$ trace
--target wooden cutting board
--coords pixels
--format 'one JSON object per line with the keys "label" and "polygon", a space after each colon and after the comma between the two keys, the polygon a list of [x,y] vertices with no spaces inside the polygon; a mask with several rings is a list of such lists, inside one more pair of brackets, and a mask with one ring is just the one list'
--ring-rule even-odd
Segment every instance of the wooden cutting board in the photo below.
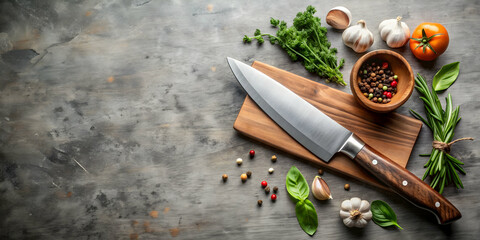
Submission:
{"label": "wooden cutting board", "polygon": [[[312,104],[330,117],[349,130],[355,133],[365,142],[403,167],[407,165],[412,149],[422,126],[420,121],[394,112],[386,114],[381,114],[370,112],[358,104],[352,95],[296,75],[260,62],[256,61],[251,66],[276,80]],[[285,132],[257,106],[253,100],[247,96],[234,123],[234,129],[247,136],[299,158],[318,167],[340,173],[380,188],[387,189],[387,188],[359,166],[343,154],[337,153],[330,162],[326,163],[315,156],[297,142]]]}

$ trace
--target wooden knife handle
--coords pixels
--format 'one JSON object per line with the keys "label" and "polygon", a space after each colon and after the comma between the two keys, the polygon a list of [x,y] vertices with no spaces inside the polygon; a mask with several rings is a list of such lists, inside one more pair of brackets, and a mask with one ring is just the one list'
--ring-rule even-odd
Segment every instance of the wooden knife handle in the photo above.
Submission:
{"label": "wooden knife handle", "polygon": [[365,145],[356,156],[354,159],[360,165],[371,173],[381,181],[390,187],[396,192],[417,206],[433,212],[436,216],[440,224],[447,224],[452,222],[461,218],[461,214],[454,205],[423,181],[407,170],[367,145]]}

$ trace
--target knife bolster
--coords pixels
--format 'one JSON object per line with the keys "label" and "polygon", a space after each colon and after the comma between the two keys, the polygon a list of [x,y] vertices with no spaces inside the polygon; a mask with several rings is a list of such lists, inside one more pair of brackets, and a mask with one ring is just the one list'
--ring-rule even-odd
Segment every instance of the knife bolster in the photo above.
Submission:
{"label": "knife bolster", "polygon": [[352,133],[340,150],[339,152],[341,152],[347,155],[348,156],[353,160],[365,145],[365,143],[359,138],[356,135]]}

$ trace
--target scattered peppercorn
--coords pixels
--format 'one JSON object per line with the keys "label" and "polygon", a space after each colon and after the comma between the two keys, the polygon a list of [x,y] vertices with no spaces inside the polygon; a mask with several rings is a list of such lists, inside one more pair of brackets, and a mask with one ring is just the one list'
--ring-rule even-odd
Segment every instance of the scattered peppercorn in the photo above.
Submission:
{"label": "scattered peppercorn", "polygon": [[344,189],[348,191],[350,189],[350,185],[349,184],[345,184],[344,187]]}
{"label": "scattered peppercorn", "polygon": [[243,162],[244,161],[240,158],[237,158],[236,162],[238,166],[239,165],[240,166]]}
{"label": "scattered peppercorn", "polygon": [[266,188],[265,186],[265,190],[264,188],[266,194],[268,194],[270,192],[270,188],[268,185]]}
{"label": "scattered peppercorn", "polygon": [[272,194],[271,196],[271,200],[274,201],[278,198],[277,197],[276,194]]}
{"label": "scattered peppercorn", "polygon": [[324,174],[324,170],[320,169],[319,168],[318,173],[319,175],[323,175]]}
{"label": "scattered peppercorn", "polygon": [[252,174],[252,172],[251,171],[247,171],[246,174],[248,178],[250,178]]}
{"label": "scattered peppercorn", "polygon": [[225,183],[227,181],[228,177],[228,175],[226,174],[224,174],[222,175],[222,179]]}
{"label": "scattered peppercorn", "polygon": [[276,154],[275,156],[274,154],[271,158],[272,163],[273,162],[276,162],[277,158]]}
{"label": "scattered peppercorn", "polygon": [[261,185],[263,188],[267,187],[267,185],[268,185],[266,181],[263,181],[262,180]]}
{"label": "scattered peppercorn", "polygon": [[242,175],[241,173],[241,177],[240,175],[242,182],[245,182],[247,180],[247,176],[244,172]]}
{"label": "scattered peppercorn", "polygon": [[274,170],[273,168],[269,168],[268,172],[271,174],[275,171]]}
{"label": "scattered peppercorn", "polygon": [[250,150],[249,154],[251,159],[252,158],[255,156],[255,151],[254,150]]}
{"label": "scattered peppercorn", "polygon": [[274,187],[273,188],[273,192],[276,193],[278,192],[278,187],[276,186]]}
{"label": "scattered peppercorn", "polygon": [[258,200],[257,202],[258,206],[262,206],[263,201],[262,200]]}
{"label": "scattered peppercorn", "polygon": [[[375,103],[380,103],[385,104],[390,102],[390,98],[394,96],[397,90],[396,88],[398,76],[394,74],[390,67],[388,62],[369,62],[362,66],[359,72],[360,78],[358,85],[363,95],[371,101]],[[384,94],[388,92],[391,94]]]}

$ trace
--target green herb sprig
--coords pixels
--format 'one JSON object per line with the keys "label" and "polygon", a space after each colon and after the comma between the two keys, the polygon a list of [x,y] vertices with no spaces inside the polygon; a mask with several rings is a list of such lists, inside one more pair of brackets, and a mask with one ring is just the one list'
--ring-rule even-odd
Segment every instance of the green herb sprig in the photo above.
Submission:
{"label": "green herb sprig", "polygon": [[440,194],[442,194],[445,186],[453,182],[457,189],[464,188],[457,171],[463,174],[466,174],[465,170],[461,167],[465,164],[449,154],[451,144],[459,140],[474,140],[471,138],[463,138],[452,141],[455,128],[460,120],[459,113],[460,107],[453,108],[452,98],[450,94],[446,97],[446,106],[444,111],[432,84],[432,90],[430,90],[424,78],[418,73],[415,80],[415,87],[422,96],[420,98],[424,103],[426,114],[426,119],[421,116],[414,110],[410,109],[411,114],[421,121],[430,128],[433,133],[434,141],[432,145],[433,147],[431,153],[420,156],[430,156],[429,161],[423,166],[427,168],[422,180],[425,180],[427,176],[431,176],[432,180],[430,184],[432,188],[437,189]]}
{"label": "green herb sprig", "polygon": [[253,37],[245,35],[243,39],[244,43],[250,43],[255,38],[259,44],[265,43],[264,37],[268,37],[271,44],[278,44],[284,49],[293,61],[301,61],[305,68],[310,72],[318,74],[321,78],[327,78],[327,82],[335,82],[341,85],[347,85],[343,78],[343,76],[339,69],[344,65],[344,59],[341,59],[337,65],[337,48],[330,48],[331,44],[326,37],[327,29],[321,26],[320,18],[313,16],[316,10],[313,6],[308,6],[305,12],[298,12],[293,21],[293,26],[287,27],[286,21],[281,21],[277,19],[271,18],[270,22],[274,27],[278,27],[278,31],[276,32],[276,36],[268,33],[263,33],[257,28]]}
{"label": "green herb sprig", "polygon": [[298,221],[301,227],[307,234],[312,235],[316,232],[318,225],[318,219],[316,211],[311,201],[307,199],[309,195],[310,190],[308,184],[303,176],[299,170],[293,165],[287,174],[286,181],[286,187],[289,194],[292,200],[296,203],[295,210]]}
{"label": "green herb sprig", "polygon": [[380,200],[374,200],[371,205],[372,219],[376,224],[382,227],[395,226],[399,227],[398,228],[403,230],[403,228],[398,225],[396,215],[392,208],[385,202]]}

